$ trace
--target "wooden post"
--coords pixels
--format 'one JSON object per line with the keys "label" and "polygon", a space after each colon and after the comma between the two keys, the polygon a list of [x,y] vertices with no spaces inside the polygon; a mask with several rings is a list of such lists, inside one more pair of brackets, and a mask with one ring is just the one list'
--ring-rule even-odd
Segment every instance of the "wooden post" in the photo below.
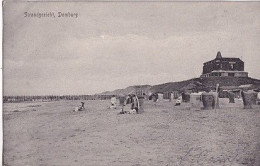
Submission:
{"label": "wooden post", "polygon": [[216,87],[216,95],[215,98],[216,100],[215,103],[216,101],[215,105],[215,109],[219,109],[220,108],[219,103],[219,84],[217,84]]}

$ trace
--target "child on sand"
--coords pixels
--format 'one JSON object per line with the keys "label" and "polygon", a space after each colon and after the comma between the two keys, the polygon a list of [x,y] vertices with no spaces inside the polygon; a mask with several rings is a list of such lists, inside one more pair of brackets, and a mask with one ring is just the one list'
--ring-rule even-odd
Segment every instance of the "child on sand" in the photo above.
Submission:
{"label": "child on sand", "polygon": [[84,104],[86,103],[83,102],[82,101],[80,106],[75,108],[74,112],[81,111],[85,110]]}

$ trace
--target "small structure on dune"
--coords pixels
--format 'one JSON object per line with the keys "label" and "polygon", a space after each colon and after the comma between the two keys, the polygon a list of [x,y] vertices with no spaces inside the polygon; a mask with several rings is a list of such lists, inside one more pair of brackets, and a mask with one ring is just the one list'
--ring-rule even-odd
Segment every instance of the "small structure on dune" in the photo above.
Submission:
{"label": "small structure on dune", "polygon": [[169,102],[174,101],[174,99],[177,99],[182,95],[177,91],[167,91],[169,92],[164,92],[163,95],[163,99],[164,99],[171,101]]}
{"label": "small structure on dune", "polygon": [[170,93],[170,97],[169,100],[170,102],[174,100],[174,93],[172,93],[174,92]]}
{"label": "small structure on dune", "polygon": [[140,114],[144,112],[144,106],[145,98],[142,96],[141,95],[138,99],[139,101],[139,105],[138,112],[136,113]]}
{"label": "small structure on dune", "polygon": [[257,95],[257,99],[256,104],[260,105],[260,92],[258,90]]}
{"label": "small structure on dune", "polygon": [[141,88],[136,88],[135,93],[133,93],[137,96],[141,97],[145,97],[146,95],[147,93],[148,95],[148,91]]}
{"label": "small structure on dune", "polygon": [[194,97],[198,95],[195,93],[197,93],[205,91],[209,91],[211,88],[206,86],[201,83],[197,81],[195,81],[185,86],[180,89],[183,93],[182,94],[182,98],[183,102],[190,102],[191,96],[189,96],[193,93],[194,93],[193,97],[193,101],[191,102],[195,102],[195,99],[198,97]]}
{"label": "small structure on dune", "polygon": [[120,113],[121,114],[136,114],[134,113],[140,114],[144,112],[144,105],[145,97],[145,93],[138,91],[134,91],[136,92],[131,92],[130,94],[126,95],[125,96],[121,98],[120,102],[122,106]]}
{"label": "small structure on dune", "polygon": [[209,110],[215,108],[215,104],[214,95],[211,93],[203,92],[202,94],[202,98],[203,106],[205,110]]}
{"label": "small structure on dune", "polygon": [[163,95],[163,99],[168,100],[171,102],[172,101],[175,99],[174,94],[175,96],[174,92],[173,92],[167,91],[169,92],[164,92]]}
{"label": "small structure on dune", "polygon": [[246,92],[244,91],[242,91],[242,96],[244,107],[244,109],[252,109],[252,105],[256,105],[257,97],[258,94],[255,92],[251,90]]}
{"label": "small structure on dune", "polygon": [[230,93],[234,93],[234,97],[239,99],[240,97],[241,99],[242,93],[241,95],[242,91],[246,91],[253,90],[257,91],[257,89],[260,89],[260,85],[254,84],[243,84],[245,85],[235,86],[222,86],[220,87],[219,96],[221,98],[229,98]]}
{"label": "small structure on dune", "polygon": [[127,101],[126,97],[122,95],[119,95],[118,99],[119,97],[119,104],[122,108],[124,106],[126,101]]}
{"label": "small structure on dune", "polygon": [[144,112],[144,106],[145,98],[148,96],[146,95],[150,92],[146,89],[145,91],[143,88],[137,88],[135,92],[135,94],[133,100],[137,102],[137,106],[135,106],[136,111],[139,115],[140,114]]}
{"label": "small structure on dune", "polygon": [[205,85],[198,81],[194,81],[185,86],[180,89],[180,91],[184,92],[193,93],[197,93],[203,91],[209,91],[213,88],[211,87],[209,87]]}
{"label": "small structure on dune", "polygon": [[151,93],[148,99],[154,101],[155,103],[158,99],[158,94],[157,93],[153,93],[152,95]]}
{"label": "small structure on dune", "polygon": [[161,93],[155,92],[157,93],[153,93],[149,95],[148,99],[153,101],[156,102],[163,101],[163,93]]}
{"label": "small structure on dune", "polygon": [[235,97],[235,93],[231,92],[228,92],[229,99],[229,103],[235,103],[235,99],[234,101]]}
{"label": "small structure on dune", "polygon": [[191,93],[190,96],[190,110],[201,110],[201,103],[202,99],[201,101],[202,92],[198,93]]}
{"label": "small structure on dune", "polygon": [[[157,98],[160,100],[158,101],[162,100],[166,100],[173,101],[174,99],[178,99],[178,98],[180,95],[181,94],[177,91],[166,91],[168,92],[159,93],[161,92],[154,93],[149,96],[155,95],[153,96],[158,96]],[[151,97],[148,99],[151,100]]]}
{"label": "small structure on dune", "polygon": [[174,91],[172,92],[173,96],[174,99],[178,99],[181,95],[181,93],[177,91]]}
{"label": "small structure on dune", "polygon": [[182,94],[182,101],[185,102],[190,102],[190,93],[185,92],[183,93]]}
{"label": "small structure on dune", "polygon": [[222,98],[229,98],[229,93],[233,93],[235,98],[239,98],[241,97],[241,93],[242,89],[238,86],[222,86],[221,88],[220,86],[219,97]]}
{"label": "small structure on dune", "polygon": [[171,92],[163,92],[163,99],[169,99],[170,101],[171,97]]}
{"label": "small structure on dune", "polygon": [[159,101],[163,101],[163,93],[159,93],[157,94],[158,96],[158,100],[157,98],[158,103]]}
{"label": "small structure on dune", "polygon": [[209,92],[203,92],[202,94],[202,98],[201,98],[203,103],[204,109],[219,109],[219,84],[217,84],[216,87],[216,91],[212,91],[212,90]]}
{"label": "small structure on dune", "polygon": [[219,99],[218,86],[216,91],[213,91],[209,92],[213,95],[214,99],[214,107],[212,108],[217,109],[219,109],[220,108],[219,103]]}

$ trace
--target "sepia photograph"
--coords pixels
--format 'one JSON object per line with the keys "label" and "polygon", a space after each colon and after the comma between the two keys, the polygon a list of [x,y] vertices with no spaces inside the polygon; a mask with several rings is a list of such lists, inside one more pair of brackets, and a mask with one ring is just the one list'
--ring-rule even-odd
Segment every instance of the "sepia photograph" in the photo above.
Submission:
{"label": "sepia photograph", "polygon": [[2,165],[7,166],[260,166],[260,161],[260,10],[260,1],[251,2],[199,1],[110,1],[43,1],[35,0],[29,1],[7,0],[2,2],[3,17],[2,70],[3,80],[2,109],[3,131],[3,146]]}

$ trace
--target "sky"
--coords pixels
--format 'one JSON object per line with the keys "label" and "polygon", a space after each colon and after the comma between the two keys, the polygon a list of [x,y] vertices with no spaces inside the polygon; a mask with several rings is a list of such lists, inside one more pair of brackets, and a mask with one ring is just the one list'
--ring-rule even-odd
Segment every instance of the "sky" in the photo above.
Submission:
{"label": "sky", "polygon": [[[249,72],[250,77],[260,79],[259,63],[260,59],[260,2],[135,2],[48,2],[5,2],[4,7],[4,30],[3,57],[4,95],[63,95],[92,94],[128,87],[126,86],[145,84],[154,85],[162,83],[186,80],[201,76],[203,63],[215,58],[218,51],[221,51],[223,57],[234,57],[241,58],[245,63],[245,71]],[[24,18],[24,12],[36,13],[41,12],[65,12],[78,13],[78,18]]]}

